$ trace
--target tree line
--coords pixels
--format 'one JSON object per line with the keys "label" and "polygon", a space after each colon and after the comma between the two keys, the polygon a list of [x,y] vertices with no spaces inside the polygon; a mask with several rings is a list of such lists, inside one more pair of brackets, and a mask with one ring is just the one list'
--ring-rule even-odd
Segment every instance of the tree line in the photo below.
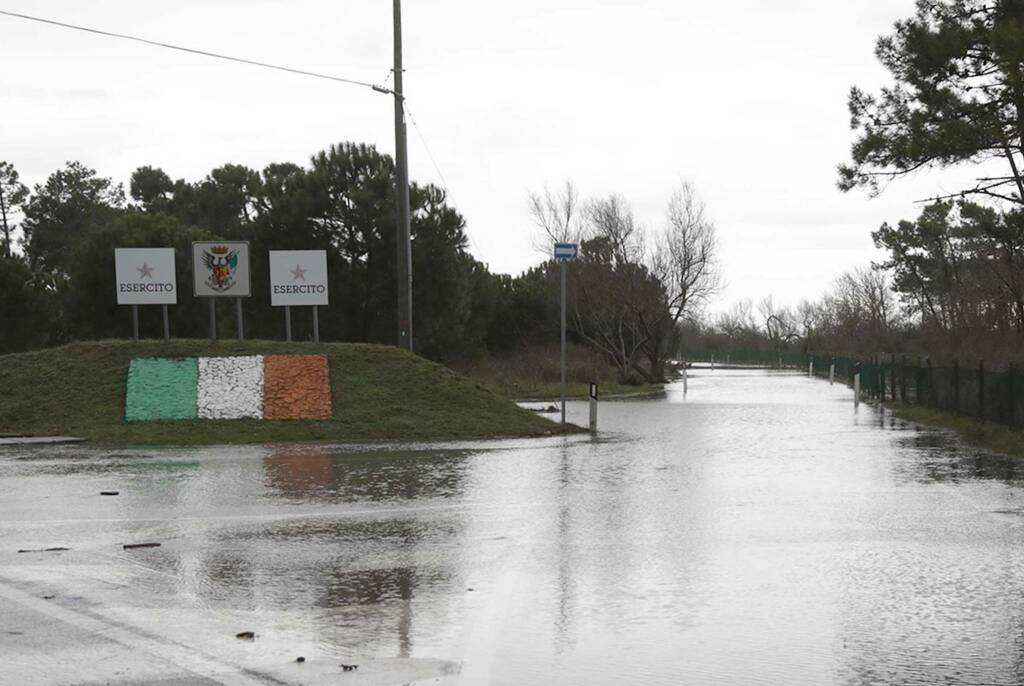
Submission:
{"label": "tree line", "polygon": [[908,352],[944,357],[976,357],[997,362],[1019,361],[1024,348],[1024,14],[1024,0],[918,0],[914,15],[895,23],[893,32],[878,39],[875,54],[892,77],[892,84],[875,93],[852,87],[848,103],[854,135],[850,160],[838,167],[838,185],[841,191],[865,189],[874,196],[899,179],[925,170],[964,166],[978,168],[978,179],[964,187],[926,199],[918,217],[881,225],[871,236],[887,257],[866,268],[843,274],[824,297],[789,308],[775,306],[770,300],[740,303],[714,321],[703,321],[694,333],[706,350],[829,351],[867,355],[882,352]]}
{"label": "tree line", "polygon": [[[278,162],[257,170],[233,163],[217,167],[199,181],[174,180],[162,169],[144,165],[133,172],[127,189],[80,162],[70,162],[29,191],[10,163],[0,162],[0,209],[4,236],[0,264],[0,317],[19,324],[0,329],[0,352],[18,351],[75,340],[130,336],[130,319],[115,301],[113,253],[116,247],[174,247],[179,284],[189,284],[190,244],[197,240],[245,240],[251,243],[253,295],[243,303],[248,338],[281,338],[283,315],[269,307],[267,252],[272,249],[326,249],[331,307],[320,320],[322,339],[394,344],[396,335],[395,171],[392,159],[369,145],[343,142],[313,155],[307,166]],[[570,265],[570,336],[602,352],[624,381],[662,380],[667,359],[678,346],[680,322],[693,317],[719,284],[713,225],[691,186],[685,184],[670,198],[664,227],[650,239],[625,200],[617,196],[583,201],[570,183],[562,191],[531,194],[530,208],[549,256],[553,239],[580,241],[582,258]],[[444,362],[556,342],[559,312],[558,266],[548,258],[518,276],[495,274],[467,251],[466,222],[437,186],[411,184],[416,352]],[[208,333],[208,312],[183,289],[179,304],[170,310],[175,337],[205,337]],[[142,330],[160,331],[158,308],[141,308]],[[225,307],[223,326],[230,331],[233,315]],[[14,228],[20,229],[19,251],[14,249]]]}

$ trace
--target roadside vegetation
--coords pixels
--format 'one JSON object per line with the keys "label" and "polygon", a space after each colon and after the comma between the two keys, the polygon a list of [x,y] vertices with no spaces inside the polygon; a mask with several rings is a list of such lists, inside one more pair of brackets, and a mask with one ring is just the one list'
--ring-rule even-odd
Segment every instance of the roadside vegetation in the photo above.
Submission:
{"label": "roadside vegetation", "polygon": [[1024,435],[1018,430],[1014,430],[1004,425],[920,406],[903,404],[898,402],[891,402],[885,404],[894,414],[902,419],[928,425],[943,427],[954,431],[969,445],[990,450],[1019,458],[1024,458]]}
{"label": "roadside vegetation", "polygon": [[[915,218],[893,218],[870,233],[885,259],[841,274],[827,294],[790,307],[774,302],[769,294],[758,301],[739,302],[716,317],[695,322],[683,337],[689,341],[686,356],[776,363],[818,352],[869,361],[878,355],[928,359],[934,367],[984,368],[993,371],[1024,368],[1024,161],[1024,86],[1019,74],[1024,48],[1024,3],[999,0],[944,0],[917,3],[913,15],[896,23],[890,33],[879,38],[875,53],[892,80],[876,93],[852,87],[848,102],[854,136],[849,159],[839,166],[837,184],[842,192],[862,189],[875,196],[903,177],[951,167],[974,168],[976,179],[959,187],[939,186]],[[912,419],[956,429],[970,442],[1019,455],[1024,435],[1005,427],[919,407],[893,408]]]}
{"label": "roadside vegetation", "polygon": [[[216,342],[173,340],[169,343],[109,341],[85,342],[38,351],[0,356],[0,388],[4,389],[0,410],[0,435],[76,435],[104,445],[170,445],[251,443],[304,441],[406,440],[549,435],[560,431],[559,425],[521,408],[478,383],[447,368],[393,347],[361,344],[290,344],[264,341]],[[326,354],[329,359],[334,415],[329,421],[203,420],[163,422],[124,422],[126,379],[130,359],[137,357],[170,357],[248,355],[256,354]]]}
{"label": "roadside vegetation", "polygon": [[849,160],[839,166],[837,184],[843,192],[863,189],[873,196],[910,174],[956,166],[975,168],[978,179],[959,188],[936,189],[936,194],[915,218],[893,218],[870,233],[875,244],[886,256],[879,262],[841,274],[828,294],[790,307],[774,302],[768,294],[762,300],[735,303],[728,311],[696,323],[689,333],[688,354],[776,357],[786,353],[816,351],[867,357],[882,353],[918,355],[946,363],[958,357],[966,366],[982,358],[990,369],[1022,361],[1024,346],[1024,131],[1024,82],[1018,76],[1024,48],[1024,4],[999,0],[946,0],[918,3],[914,15],[896,23],[892,32],[879,38],[875,53],[892,82],[875,94],[853,87],[848,102],[854,136]]}
{"label": "roadside vegetation", "polygon": [[[560,398],[560,351],[557,346],[539,347],[530,349],[480,357],[454,364],[456,370],[474,379],[503,396],[518,400],[544,400]],[[608,363],[605,356],[583,345],[570,345],[567,354],[567,396],[571,398],[588,398],[590,383],[597,382],[601,399],[659,393],[663,391],[663,384],[622,384],[615,368]]]}
{"label": "roadside vegetation", "polygon": [[[12,164],[0,161],[0,221],[0,320],[24,323],[0,328],[0,352],[20,352],[75,341],[131,337],[131,316],[114,301],[114,248],[171,246],[175,251],[179,293],[188,293],[193,240],[245,240],[251,244],[252,297],[243,300],[246,333],[254,339],[282,338],[282,311],[268,306],[268,249],[322,249],[327,252],[330,307],[321,314],[320,340],[394,344],[396,339],[394,166],[390,157],[365,144],[341,143],[314,154],[305,167],[289,162],[269,164],[261,170],[225,163],[200,180],[172,179],[161,169],[142,165],[132,175],[127,187],[80,162],[72,161],[29,190]],[[411,185],[416,353],[448,365],[527,354],[559,342],[561,266],[551,258],[553,241],[580,243],[580,258],[568,264],[568,340],[602,357],[616,384],[638,386],[662,383],[668,361],[679,351],[679,325],[692,318],[719,286],[715,230],[692,186],[684,182],[667,200],[664,218],[657,226],[641,226],[627,201],[616,195],[582,199],[571,182],[555,193],[547,189],[526,198],[535,226],[524,226],[522,241],[537,240],[538,264],[517,276],[495,274],[469,253],[465,222],[439,187]],[[173,337],[203,339],[209,334],[206,303],[184,295],[170,310]],[[142,336],[161,332],[160,307],[140,308]],[[311,328],[307,311],[293,313],[297,337],[307,336]],[[234,312],[221,307],[219,325],[226,330],[234,328]],[[548,380],[528,373],[521,381],[540,389]]]}

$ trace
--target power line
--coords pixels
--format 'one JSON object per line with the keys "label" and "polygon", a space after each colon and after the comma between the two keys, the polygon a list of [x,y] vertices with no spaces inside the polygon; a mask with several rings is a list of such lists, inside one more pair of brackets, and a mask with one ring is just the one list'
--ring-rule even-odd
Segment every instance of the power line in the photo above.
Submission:
{"label": "power line", "polygon": [[[445,193],[449,200],[452,200],[450,187],[433,154],[425,138],[412,113],[408,106],[408,100],[406,100],[405,112],[411,122],[424,149],[443,185]],[[465,234],[470,246],[471,251],[476,254],[480,254],[471,234],[467,229]]]}
{"label": "power line", "polygon": [[419,139],[425,150],[446,191],[449,191],[449,186],[442,172],[413,115],[408,106],[408,101],[406,101],[406,113],[411,121]]}
{"label": "power line", "polygon": [[0,15],[12,17],[84,32],[142,43],[153,46],[259,67],[327,80],[371,88],[376,91],[391,94],[392,91],[382,86],[363,81],[309,71],[237,57],[151,40],[135,36],[113,32],[2,10],[0,10]]}

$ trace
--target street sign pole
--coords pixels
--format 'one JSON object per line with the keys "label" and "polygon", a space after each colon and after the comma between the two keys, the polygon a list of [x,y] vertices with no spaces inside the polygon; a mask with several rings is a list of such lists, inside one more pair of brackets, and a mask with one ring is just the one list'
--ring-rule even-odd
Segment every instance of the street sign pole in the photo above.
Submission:
{"label": "street sign pole", "polygon": [[313,320],[313,324],[314,342],[318,343],[320,342],[319,329],[318,308],[317,304],[312,307]]}
{"label": "street sign pole", "polygon": [[285,306],[285,313],[286,335],[286,342],[292,342],[291,318],[290,306]]}
{"label": "street sign pole", "polygon": [[169,313],[168,312],[168,307],[165,303],[162,307],[163,322],[164,332],[164,338],[166,342],[170,340]]}
{"label": "street sign pole", "polygon": [[561,306],[560,311],[561,327],[561,423],[564,427],[566,421],[566,397],[567,375],[566,326],[566,299],[567,261],[577,258],[578,250],[578,245],[574,243],[556,243],[554,247],[553,256],[556,261],[560,262],[561,296]]}
{"label": "street sign pole", "polygon": [[566,422],[566,313],[566,281],[567,263],[564,259],[561,263],[561,424],[564,426]]}
{"label": "street sign pole", "polygon": [[138,343],[139,340],[139,326],[138,305],[132,305],[133,334],[133,340]]}
{"label": "street sign pole", "polygon": [[208,298],[209,304],[210,332],[211,331],[210,335],[211,341],[217,341],[216,321],[215,298],[210,298]]}
{"label": "street sign pole", "polygon": [[236,317],[237,337],[238,341],[244,341],[243,315],[242,298],[236,298]]}

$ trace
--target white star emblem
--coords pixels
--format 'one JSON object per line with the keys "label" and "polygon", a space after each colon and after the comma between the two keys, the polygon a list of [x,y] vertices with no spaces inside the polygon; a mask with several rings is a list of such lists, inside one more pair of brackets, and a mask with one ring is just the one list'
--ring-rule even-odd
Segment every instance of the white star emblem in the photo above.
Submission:
{"label": "white star emblem", "polygon": [[148,265],[145,261],[142,267],[136,268],[140,273],[140,280],[147,277],[153,279],[153,274],[154,268],[148,266]]}
{"label": "white star emblem", "polygon": [[296,265],[295,270],[290,270],[293,275],[293,281],[301,279],[301,280],[305,281],[305,275],[308,270],[302,269],[300,265]]}

